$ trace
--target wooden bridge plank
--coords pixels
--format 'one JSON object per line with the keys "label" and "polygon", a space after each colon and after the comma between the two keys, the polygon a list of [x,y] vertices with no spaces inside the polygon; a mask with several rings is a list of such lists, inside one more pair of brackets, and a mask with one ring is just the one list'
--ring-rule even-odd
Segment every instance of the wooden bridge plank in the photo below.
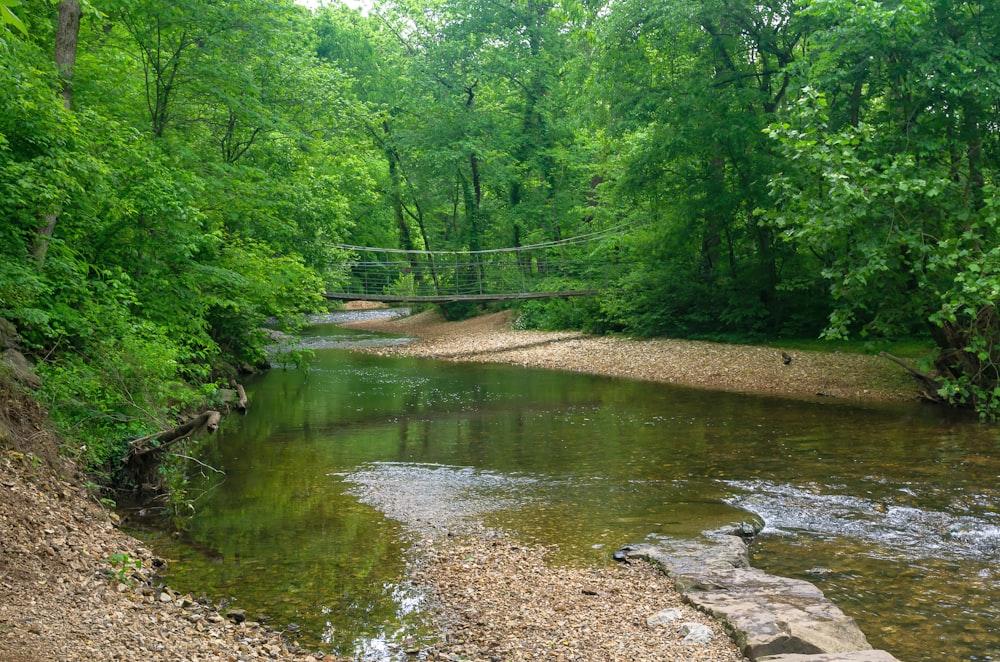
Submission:
{"label": "wooden bridge plank", "polygon": [[450,295],[386,295],[355,293],[325,293],[324,297],[331,300],[350,301],[371,301],[391,303],[445,303],[463,301],[484,301],[521,300],[568,297],[589,296],[599,294],[599,290],[573,290],[568,291],[492,294]]}

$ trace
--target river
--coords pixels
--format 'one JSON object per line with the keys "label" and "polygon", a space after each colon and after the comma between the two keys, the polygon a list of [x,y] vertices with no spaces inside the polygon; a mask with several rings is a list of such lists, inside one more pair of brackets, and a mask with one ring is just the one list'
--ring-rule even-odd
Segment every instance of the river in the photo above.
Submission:
{"label": "river", "polygon": [[310,646],[372,660],[403,659],[399,641],[430,636],[422,595],[406,581],[406,559],[415,536],[445,536],[476,523],[505,527],[528,539],[560,545],[559,563],[608,563],[612,551],[625,544],[669,537],[697,537],[704,531],[760,516],[765,526],[751,547],[752,564],[772,573],[812,581],[859,623],[873,645],[906,660],[1000,660],[1000,435],[997,428],[925,405],[821,403],[693,390],[658,384],[516,367],[373,356],[349,351],[350,343],[387,340],[325,323],[309,328],[306,341],[316,354],[309,370],[275,369],[245,384],[252,403],[248,415],[229,417],[200,459],[224,475],[203,468],[191,484],[198,511],[180,538],[152,531],[141,534],[173,561],[166,579],[172,587],[226,600]]}

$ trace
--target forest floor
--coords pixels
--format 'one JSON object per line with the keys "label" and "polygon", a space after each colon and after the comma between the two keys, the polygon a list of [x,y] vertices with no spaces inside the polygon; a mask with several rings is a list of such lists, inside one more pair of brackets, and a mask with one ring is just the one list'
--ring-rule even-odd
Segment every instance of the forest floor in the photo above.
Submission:
{"label": "forest floor", "polygon": [[[0,659],[9,662],[45,660],[320,660],[325,656],[246,619],[247,615],[193,595],[180,595],[161,585],[158,575],[166,561],[118,528],[117,518],[91,495],[77,469],[61,455],[44,413],[30,395],[0,374]],[[470,529],[452,537],[418,543],[412,578],[429,593],[443,635],[441,641],[419,651],[419,658],[435,660],[704,660],[710,662],[738,662],[743,657],[718,624],[680,601],[669,580],[646,563],[575,569],[548,564],[545,551],[501,533]],[[418,337],[416,342],[375,351],[466,361],[492,361],[676,383],[696,387],[808,397],[896,400],[916,399],[916,389],[894,364],[870,356],[796,352],[787,366],[775,349],[667,340],[638,341],[576,334],[510,330],[511,316],[505,312],[450,324],[431,312],[397,320],[358,323],[354,326]],[[695,643],[687,636],[699,624],[708,626],[707,642]],[[663,623],[648,619],[659,614],[671,614]]]}

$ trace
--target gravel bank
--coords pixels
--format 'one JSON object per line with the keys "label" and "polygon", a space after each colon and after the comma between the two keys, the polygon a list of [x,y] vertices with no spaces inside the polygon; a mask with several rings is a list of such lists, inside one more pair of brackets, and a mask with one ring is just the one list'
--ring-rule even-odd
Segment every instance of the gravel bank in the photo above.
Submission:
{"label": "gravel bank", "polygon": [[833,352],[790,351],[788,363],[778,348],[669,339],[634,340],[620,337],[597,337],[571,332],[513,331],[511,310],[456,322],[445,322],[437,311],[428,311],[410,317],[349,323],[342,326],[417,337],[415,343],[359,349],[371,353],[428,357],[442,360],[492,362],[590,373],[616,377],[670,383],[697,388],[807,398],[835,398],[855,400],[914,401],[920,397],[915,382],[901,367],[881,357]]}
{"label": "gravel bank", "polygon": [[167,563],[138,541],[117,530],[109,514],[88,499],[85,489],[47,474],[30,458],[8,450],[0,460],[0,532],[0,658],[3,662],[172,660],[183,661],[316,660],[316,656],[277,633],[269,632],[216,604],[188,595],[180,595],[162,586],[155,573]]}
{"label": "gravel bank", "polygon": [[606,568],[570,568],[547,565],[548,548],[521,544],[489,529],[441,548],[431,547],[421,553],[426,562],[415,572],[416,581],[433,588],[446,640],[428,652],[431,659],[462,660],[577,660],[647,662],[664,661],[742,662],[743,656],[715,620],[683,603],[662,571],[643,560]]}

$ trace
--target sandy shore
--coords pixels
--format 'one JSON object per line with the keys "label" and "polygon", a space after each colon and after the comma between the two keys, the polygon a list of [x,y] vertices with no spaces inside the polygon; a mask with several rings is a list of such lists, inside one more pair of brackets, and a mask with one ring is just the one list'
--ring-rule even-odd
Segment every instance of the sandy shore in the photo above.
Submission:
{"label": "sandy shore", "polygon": [[900,366],[877,356],[831,352],[788,351],[791,360],[788,364],[778,348],[669,339],[636,340],[619,337],[598,337],[572,332],[549,332],[512,330],[512,311],[505,311],[458,322],[446,322],[437,311],[429,311],[408,317],[347,323],[349,327],[417,337],[415,343],[362,349],[373,353],[427,357],[452,361],[494,362],[676,384],[695,388],[807,398],[830,398],[877,401],[917,401],[917,385]]}

